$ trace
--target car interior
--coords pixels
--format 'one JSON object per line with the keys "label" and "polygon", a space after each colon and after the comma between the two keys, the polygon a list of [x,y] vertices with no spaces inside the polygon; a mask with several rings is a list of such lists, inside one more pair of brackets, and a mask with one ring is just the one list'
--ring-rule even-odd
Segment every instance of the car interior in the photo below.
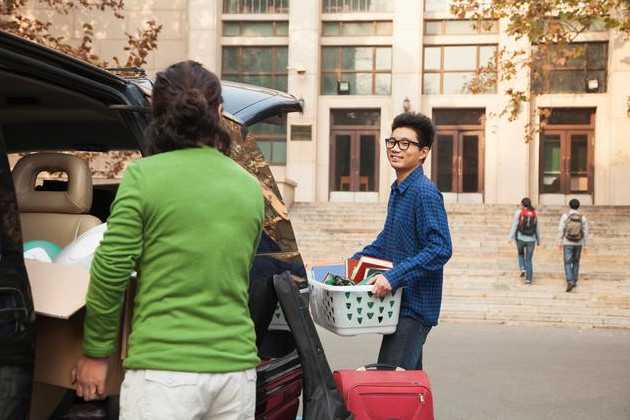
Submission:
{"label": "car interior", "polygon": [[[117,182],[94,185],[88,162],[78,157],[62,152],[77,151],[92,151],[105,152],[111,150],[138,149],[137,141],[128,128],[123,114],[108,107],[101,101],[55,85],[5,71],[0,69],[0,133],[8,152],[24,154],[12,170],[24,236],[23,240],[38,239],[48,240],[63,247],[90,228],[105,221],[117,189]],[[49,177],[36,185],[36,181],[42,172],[64,172],[66,180]]]}

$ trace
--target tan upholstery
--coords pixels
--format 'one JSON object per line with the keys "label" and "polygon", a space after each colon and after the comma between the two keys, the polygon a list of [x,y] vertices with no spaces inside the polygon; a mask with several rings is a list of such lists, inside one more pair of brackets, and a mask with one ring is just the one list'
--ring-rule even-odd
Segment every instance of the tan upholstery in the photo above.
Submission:
{"label": "tan upholstery", "polygon": [[[90,210],[92,202],[92,183],[90,170],[86,162],[79,158],[71,155],[58,153],[39,153],[25,156],[16,164],[13,170],[13,176],[21,222],[23,241],[34,240],[45,240],[50,241],[62,247],[66,246],[87,230],[102,223],[99,219],[86,213]],[[64,171],[68,176],[68,191],[35,191],[35,182],[38,174],[43,171]]]}
{"label": "tan upholstery", "polygon": [[[92,186],[91,173],[87,162],[73,155],[58,153],[38,153],[27,155],[18,161],[13,170],[13,178],[20,212],[35,212],[77,214],[87,213],[90,209],[92,204]],[[35,191],[35,184],[38,174],[44,171],[64,171],[68,176],[68,190],[59,192],[47,191]]]}

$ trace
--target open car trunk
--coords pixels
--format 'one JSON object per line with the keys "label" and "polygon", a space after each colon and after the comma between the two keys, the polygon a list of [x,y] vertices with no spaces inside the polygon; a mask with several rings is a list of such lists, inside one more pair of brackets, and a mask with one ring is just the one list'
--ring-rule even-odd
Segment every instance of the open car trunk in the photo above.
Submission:
{"label": "open car trunk", "polygon": [[[148,122],[149,96],[135,83],[59,53],[5,33],[0,32],[0,143],[8,154],[51,152],[75,153],[81,152],[144,151],[143,131]],[[268,328],[278,308],[272,281],[274,275],[287,271],[299,276],[306,276],[287,212],[272,174],[253,138],[247,136],[247,127],[260,121],[302,109],[294,97],[276,91],[233,83],[224,83],[225,121],[233,140],[232,158],[259,179],[266,200],[265,229],[250,276],[250,308],[255,325],[259,352],[263,362],[259,368],[259,399],[257,411],[260,415],[266,408],[263,400],[269,392],[282,392],[282,386],[289,385],[293,391],[301,389],[301,368],[291,333],[286,326],[277,323]],[[66,407],[56,413],[60,418],[73,418],[71,412],[79,408],[63,387],[37,383],[35,397],[38,401],[32,418],[46,418],[66,393]],[[85,215],[105,222],[117,190],[117,180],[94,183],[91,192],[94,202]],[[28,353],[33,338],[25,336],[22,345],[4,346],[11,341],[0,335],[0,364],[11,362],[10,355],[22,354],[25,364],[33,356]],[[68,180],[48,178],[38,188],[43,191],[62,191],[68,188]],[[21,252],[9,268],[18,273],[16,279],[28,287]],[[10,190],[10,178],[4,171],[2,196],[7,205],[15,205],[16,201]],[[116,399],[93,410],[101,409],[108,418],[116,418]],[[54,226],[38,225],[36,230],[31,226],[22,226],[31,239]],[[23,309],[29,314],[38,311],[37,301],[34,308],[27,290]],[[287,375],[293,378],[287,382],[276,382]],[[35,376],[43,368],[35,362]],[[277,384],[276,388],[266,388],[266,382]],[[14,242],[18,245],[27,238],[16,238]],[[82,316],[80,310],[68,318]],[[13,209],[13,214],[16,225],[19,219]],[[7,277],[0,278],[0,289]],[[22,217],[22,224],[30,223]]]}

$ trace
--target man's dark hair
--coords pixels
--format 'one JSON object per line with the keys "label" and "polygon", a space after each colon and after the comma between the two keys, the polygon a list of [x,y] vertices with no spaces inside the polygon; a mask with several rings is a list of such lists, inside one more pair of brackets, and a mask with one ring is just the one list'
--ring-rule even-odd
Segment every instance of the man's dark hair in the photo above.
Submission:
{"label": "man's dark hair", "polygon": [[580,205],[580,201],[577,199],[571,199],[569,202],[569,207],[574,210],[575,210],[579,209]]}
{"label": "man's dark hair", "polygon": [[145,132],[145,137],[147,142],[148,154],[155,154],[180,149],[208,146],[213,147],[227,155],[230,150],[231,140],[228,133],[221,124],[221,116],[219,112],[219,106],[223,102],[220,82],[216,75],[204,68],[200,63],[188,60],[180,62],[172,65],[162,72],[157,73],[152,95],[152,120]]}
{"label": "man's dark hair", "polygon": [[421,147],[426,147],[431,148],[434,139],[435,129],[431,119],[420,113],[406,112],[395,117],[392,124],[392,131],[401,127],[406,127],[414,130],[420,143]]}

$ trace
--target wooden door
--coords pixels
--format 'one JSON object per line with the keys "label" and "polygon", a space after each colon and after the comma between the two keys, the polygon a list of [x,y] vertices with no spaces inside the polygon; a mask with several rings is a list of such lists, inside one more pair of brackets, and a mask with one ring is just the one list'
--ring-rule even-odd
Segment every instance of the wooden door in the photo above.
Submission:
{"label": "wooden door", "polygon": [[366,192],[373,192],[378,190],[378,164],[379,160],[378,141],[378,130],[333,130],[331,134],[331,191]]}

